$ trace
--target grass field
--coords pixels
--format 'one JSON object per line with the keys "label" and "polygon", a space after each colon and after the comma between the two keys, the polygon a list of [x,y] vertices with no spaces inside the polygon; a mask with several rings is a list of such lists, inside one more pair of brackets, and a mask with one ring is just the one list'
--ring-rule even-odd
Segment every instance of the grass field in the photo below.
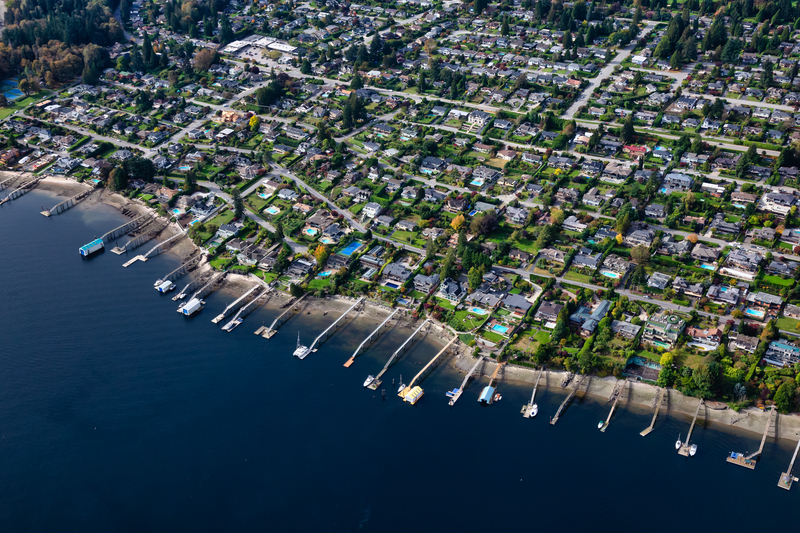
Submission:
{"label": "grass field", "polygon": [[500,344],[504,339],[504,337],[499,334],[489,331],[484,331],[481,333],[484,338],[492,342]]}
{"label": "grass field", "polygon": [[779,276],[765,275],[763,278],[764,281],[775,285],[786,286],[790,286],[794,285],[794,279],[785,279]]}
{"label": "grass field", "polygon": [[800,325],[800,321],[792,318],[786,317],[782,317],[777,320],[777,325],[779,329],[794,332],[798,331],[798,325]]}
{"label": "grass field", "polygon": [[569,270],[564,276],[565,279],[586,283],[591,283],[591,278],[587,275],[579,273]]}

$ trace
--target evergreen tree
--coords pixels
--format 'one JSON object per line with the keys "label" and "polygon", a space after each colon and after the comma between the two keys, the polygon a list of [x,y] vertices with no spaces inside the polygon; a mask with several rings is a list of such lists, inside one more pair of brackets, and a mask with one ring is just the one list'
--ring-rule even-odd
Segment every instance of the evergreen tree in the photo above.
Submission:
{"label": "evergreen tree", "polygon": [[501,36],[505,36],[509,35],[509,30],[508,17],[504,17],[501,29]]}
{"label": "evergreen tree", "polygon": [[235,218],[240,220],[244,213],[244,204],[241,193],[240,189],[237,187],[233,187],[233,198]]}
{"label": "evergreen tree", "polygon": [[357,90],[363,88],[364,85],[363,80],[360,75],[358,71],[356,71],[352,80],[350,84],[350,88],[353,90]]}
{"label": "evergreen tree", "polygon": [[635,135],[635,131],[633,123],[633,116],[631,113],[627,118],[623,124],[620,136],[621,141],[625,144],[629,144],[633,139]]}

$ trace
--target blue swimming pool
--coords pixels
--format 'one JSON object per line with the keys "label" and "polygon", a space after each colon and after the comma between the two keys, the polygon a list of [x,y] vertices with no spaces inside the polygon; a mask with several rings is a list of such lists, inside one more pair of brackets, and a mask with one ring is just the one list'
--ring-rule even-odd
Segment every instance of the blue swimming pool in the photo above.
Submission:
{"label": "blue swimming pool", "polygon": [[488,312],[480,308],[479,308],[474,307],[469,309],[469,312],[476,315],[484,315],[488,314]]}
{"label": "blue swimming pool", "polygon": [[191,168],[191,166],[185,165],[181,166],[179,166],[179,171],[189,171]]}
{"label": "blue swimming pool", "polygon": [[699,266],[702,268],[708,270],[714,271],[716,268],[715,266],[705,263],[704,263]]}
{"label": "blue swimming pool", "polygon": [[363,244],[357,241],[354,241],[347,245],[344,249],[339,252],[339,254],[349,257],[359,249]]}
{"label": "blue swimming pool", "polygon": [[606,270],[604,270],[600,272],[602,275],[613,279],[617,279],[621,277],[621,275],[617,273]]}
{"label": "blue swimming pool", "polygon": [[742,209],[746,209],[746,206],[741,204],[732,204],[736,207]]}
{"label": "blue swimming pool", "polygon": [[271,206],[266,209],[266,212],[272,215],[275,215],[281,212],[281,210],[274,206]]}
{"label": "blue swimming pool", "polygon": [[171,211],[172,213],[176,215],[181,214],[182,210],[177,208],[173,208]]}
{"label": "blue swimming pool", "polygon": [[319,272],[321,273],[317,274],[317,277],[327,277],[331,275],[333,273],[330,271],[323,271],[325,272]]}
{"label": "blue swimming pool", "polygon": [[319,230],[315,228],[306,228],[302,231],[307,235],[312,236],[316,236],[319,232]]}
{"label": "blue swimming pool", "polygon": [[757,310],[752,308],[748,308],[745,310],[745,314],[759,318],[764,318],[765,314],[766,313],[762,310]]}
{"label": "blue swimming pool", "polygon": [[200,222],[199,218],[194,220],[188,225],[192,226]]}
{"label": "blue swimming pool", "polygon": [[497,324],[493,325],[491,329],[498,332],[502,334],[504,334],[508,331],[508,327]]}
{"label": "blue swimming pool", "polygon": [[473,216],[477,214],[478,212],[477,210],[473,210],[469,212],[469,216]]}
{"label": "blue swimming pool", "polygon": [[399,285],[395,283],[391,282],[388,282],[384,285],[387,287],[393,289],[398,289],[399,287]]}

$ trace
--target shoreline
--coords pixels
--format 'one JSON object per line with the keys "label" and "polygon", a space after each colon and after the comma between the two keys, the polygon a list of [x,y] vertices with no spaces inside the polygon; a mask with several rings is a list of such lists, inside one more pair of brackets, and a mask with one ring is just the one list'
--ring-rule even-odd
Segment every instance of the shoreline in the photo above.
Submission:
{"label": "shoreline", "polygon": [[[769,411],[751,407],[736,412],[723,403],[708,401],[700,411],[697,422],[709,425],[719,425],[722,430],[732,429],[750,432],[759,438],[763,435],[769,416]],[[628,398],[618,405],[618,409],[633,407],[652,414],[654,410],[653,404],[658,387],[645,383],[637,381],[628,383]],[[693,417],[700,400],[670,388],[667,392],[667,402],[658,415]],[[619,380],[611,376],[603,378],[589,375],[585,396],[605,404]],[[510,381],[517,385],[533,385],[539,370],[507,363],[499,374],[501,381]],[[783,415],[779,414],[776,420],[776,440],[785,439],[796,444],[796,436],[800,429],[800,417],[796,414]],[[567,394],[573,385],[573,380],[565,390],[560,385],[563,378],[568,372],[557,370],[545,370],[539,387],[552,392]],[[472,355],[457,357],[450,362],[451,366],[462,374],[466,373],[476,360]],[[476,373],[481,376],[491,376],[498,364],[493,360],[486,358],[484,363]]]}
{"label": "shoreline", "polygon": [[[732,429],[746,431],[761,437],[769,417],[768,412],[754,407],[747,408],[737,413],[721,402],[707,402],[697,421],[709,424],[717,424],[724,430]],[[332,311],[343,313],[355,302],[354,298],[332,295],[324,298],[308,297],[299,313],[303,315],[327,314]],[[629,384],[628,398],[618,406],[622,409],[633,407],[652,413],[657,387],[637,381]],[[155,213],[154,209],[103,188],[98,197],[91,196],[86,202],[87,206],[101,203],[120,210],[127,208],[142,214],[149,212]],[[669,389],[664,414],[671,415],[693,416],[700,399],[685,396],[677,390]],[[65,178],[49,176],[41,181],[43,191],[56,192],[59,197],[77,194],[90,186]],[[603,378],[589,375],[586,396],[605,403],[619,380],[611,376]],[[507,363],[499,374],[500,380],[506,380],[518,385],[532,385],[539,370]],[[368,300],[351,320],[376,320],[376,326],[394,309],[379,302]],[[790,414],[777,416],[777,439],[793,439],[800,430],[800,414]],[[459,341],[456,345],[457,351],[446,364],[464,376],[475,362],[470,350]],[[228,279],[220,290],[239,296],[258,282],[247,275],[228,273]],[[559,386],[567,371],[547,370],[542,377],[541,387],[552,392],[567,392]],[[422,338],[444,346],[452,332],[437,322],[432,322],[432,330]],[[182,260],[200,249],[189,240],[172,247],[167,251]],[[398,322],[395,327],[411,330],[419,326],[421,319],[414,320],[408,310],[404,310],[395,318]],[[279,309],[284,307],[291,297],[278,289],[264,306]],[[485,363],[476,373],[481,376],[490,376],[498,365],[494,360],[485,356]],[[162,231],[174,235],[175,226],[171,223]],[[206,271],[212,267],[204,261],[199,271]],[[438,334],[429,335],[433,330]]]}

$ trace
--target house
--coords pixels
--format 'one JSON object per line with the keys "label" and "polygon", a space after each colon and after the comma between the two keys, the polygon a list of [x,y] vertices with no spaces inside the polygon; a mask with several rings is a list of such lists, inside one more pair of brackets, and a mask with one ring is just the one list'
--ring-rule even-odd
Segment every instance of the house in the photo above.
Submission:
{"label": "house", "polygon": [[312,271],[314,267],[314,263],[310,261],[303,258],[299,258],[291,262],[289,266],[286,271],[287,275],[294,278],[301,278],[306,276]]}
{"label": "house", "polygon": [[630,339],[634,339],[638,334],[642,326],[633,324],[629,322],[626,322],[617,320],[613,320],[611,324],[611,328],[614,333],[623,337]]}
{"label": "house", "polygon": [[647,284],[648,286],[656,289],[663,290],[669,285],[671,278],[669,275],[655,271],[649,278]]}
{"label": "house", "polygon": [[740,288],[736,287],[717,285],[712,285],[708,290],[707,297],[714,302],[723,305],[732,305],[734,306],[738,304],[740,299]]}
{"label": "house", "polygon": [[710,263],[712,263],[716,261],[719,255],[719,251],[717,249],[711,248],[701,243],[696,243],[694,247],[691,252],[690,257],[695,260]]}
{"label": "house", "polygon": [[556,262],[564,264],[566,259],[566,255],[563,251],[553,248],[540,249],[539,256],[546,259],[550,261]]}
{"label": "house", "polygon": [[554,302],[544,301],[539,307],[533,319],[545,322],[550,322],[555,323],[561,310],[565,307],[565,306]]}
{"label": "house", "polygon": [[588,248],[581,248],[575,256],[573,257],[572,266],[587,269],[594,271],[599,265],[602,255],[599,251],[593,255]]}
{"label": "house", "polygon": [[364,217],[369,218],[373,218],[377,217],[380,213],[382,209],[381,205],[375,202],[368,202],[364,207],[362,211]]}
{"label": "house", "polygon": [[467,122],[482,127],[486,125],[490,121],[492,117],[489,113],[476,109],[469,114],[467,118]]}
{"label": "house", "polygon": [[239,227],[233,224],[221,224],[216,234],[224,239],[232,237],[238,234]]}
{"label": "house", "polygon": [[390,263],[385,266],[382,273],[387,280],[400,282],[401,283],[405,283],[409,279],[412,274],[413,273],[400,263]]}
{"label": "house", "polygon": [[779,311],[783,303],[783,299],[779,296],[760,291],[751,295],[748,299],[749,303],[751,301],[757,306],[774,311]]}
{"label": "house", "polygon": [[527,220],[529,214],[529,210],[523,207],[508,207],[505,212],[505,217],[508,222],[515,225],[524,225]]}
{"label": "house", "polygon": [[434,290],[439,284],[440,278],[438,273],[435,273],[430,276],[419,274],[415,277],[413,281],[415,290],[427,294]]}
{"label": "house", "polygon": [[758,201],[758,196],[749,193],[739,192],[733,192],[731,195],[731,200],[733,203],[746,204],[752,203]]}
{"label": "house", "polygon": [[441,172],[445,167],[445,163],[442,159],[431,156],[424,157],[424,159],[420,168],[421,172],[430,174],[436,172]]}
{"label": "house", "polygon": [[665,205],[661,204],[649,204],[645,209],[645,216],[653,218],[662,218],[666,217]]}
{"label": "house", "polygon": [[445,201],[444,210],[451,213],[460,213],[466,210],[468,206],[468,201],[463,198],[455,198],[451,197]]}
{"label": "house", "polygon": [[698,345],[702,348],[708,351],[716,349],[721,341],[723,333],[721,329],[717,328],[706,329],[702,329],[694,327],[690,327],[685,330],[685,334],[692,338],[692,344]]}
{"label": "house", "polygon": [[651,246],[655,238],[655,231],[651,229],[633,229],[625,238],[626,245],[632,247],[642,245],[647,247]]}
{"label": "house", "polygon": [[439,286],[438,296],[440,296],[452,302],[459,302],[464,297],[465,293],[464,288],[458,283],[448,278]]}
{"label": "house", "polygon": [[667,349],[672,349],[683,331],[686,325],[685,321],[676,315],[658,314],[650,317],[645,324],[642,336],[642,342],[647,343]]}
{"label": "house", "polygon": [[722,268],[721,273],[732,277],[749,281],[753,280],[757,272],[762,259],[761,255],[755,251],[740,249],[734,250],[728,254],[725,262],[725,266]]}
{"label": "house", "polygon": [[606,258],[603,263],[603,267],[611,271],[624,276],[628,271],[630,267],[631,263],[623,259],[619,256],[615,254],[609,254]]}
{"label": "house", "polygon": [[729,342],[729,348],[736,350],[737,349],[752,353],[757,349],[759,342],[759,338],[746,335],[733,331],[728,334]]}
{"label": "house", "polygon": [[591,335],[596,328],[598,323],[604,318],[609,311],[611,306],[611,302],[607,300],[601,300],[593,309],[585,306],[579,307],[577,311],[570,316],[570,321],[577,324],[581,325],[581,334],[585,336]]}
{"label": "house", "polygon": [[562,227],[567,230],[577,232],[582,232],[589,227],[581,222],[573,215],[564,220]]}
{"label": "house", "polygon": [[764,355],[764,359],[767,363],[779,367],[790,366],[800,361],[800,348],[784,338],[777,341],[771,341]]}
{"label": "house", "polygon": [[523,262],[528,262],[532,256],[528,253],[517,249],[513,249],[509,252],[508,257],[513,260]]}
{"label": "house", "polygon": [[736,222],[732,223],[725,221],[725,217],[724,213],[717,213],[714,218],[709,227],[717,232],[731,234],[736,234],[740,233],[741,229],[741,222]]}
{"label": "house", "polygon": [[662,182],[662,193],[669,195],[672,192],[683,192],[687,191],[691,188],[693,181],[691,177],[685,174],[671,172],[665,176]]}
{"label": "house", "polygon": [[517,294],[511,294],[509,293],[503,298],[501,304],[503,308],[519,316],[525,316],[533,305],[522,296]]}

